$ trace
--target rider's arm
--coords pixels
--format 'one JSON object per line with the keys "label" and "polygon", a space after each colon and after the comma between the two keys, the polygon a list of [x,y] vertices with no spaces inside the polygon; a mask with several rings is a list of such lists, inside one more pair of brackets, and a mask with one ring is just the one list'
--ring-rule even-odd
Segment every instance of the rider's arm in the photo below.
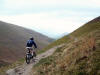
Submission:
{"label": "rider's arm", "polygon": [[37,47],[37,46],[35,42],[33,40],[33,44],[36,49]]}

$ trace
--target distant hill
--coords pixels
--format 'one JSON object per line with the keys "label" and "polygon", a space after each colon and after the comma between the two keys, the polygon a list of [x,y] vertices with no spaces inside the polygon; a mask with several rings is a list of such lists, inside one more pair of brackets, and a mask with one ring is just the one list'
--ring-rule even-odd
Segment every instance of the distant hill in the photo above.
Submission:
{"label": "distant hill", "polygon": [[55,53],[51,56],[47,58],[45,58],[41,60],[40,61],[37,65],[33,67],[33,69],[32,73],[35,75],[42,75],[40,74],[46,75],[44,74],[49,75],[100,75],[100,16],[96,18],[87,23],[81,27],[70,34],[61,38],[49,45],[46,49],[48,50],[50,48],[58,46],[56,45],[64,44],[64,46],[60,47],[57,48]]}
{"label": "distant hill", "polygon": [[58,39],[64,37],[64,36],[69,34],[70,33],[66,32],[61,34],[60,35],[55,37],[55,39]]}
{"label": "distant hill", "polygon": [[0,21],[0,65],[2,65],[2,63],[7,64],[11,63],[19,59],[20,58],[21,58],[25,56],[25,50],[26,42],[30,37],[34,37],[35,40],[37,44],[38,48],[38,49],[42,49],[53,41],[54,40],[50,38],[39,33],[32,30],[27,29],[22,27],[7,23]]}

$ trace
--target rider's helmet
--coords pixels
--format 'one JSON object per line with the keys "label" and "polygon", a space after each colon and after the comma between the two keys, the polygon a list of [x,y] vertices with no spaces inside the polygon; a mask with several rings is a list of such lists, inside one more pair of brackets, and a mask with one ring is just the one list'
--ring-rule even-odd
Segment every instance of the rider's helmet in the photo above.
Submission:
{"label": "rider's helmet", "polygon": [[31,36],[30,40],[34,40],[33,36],[32,38]]}

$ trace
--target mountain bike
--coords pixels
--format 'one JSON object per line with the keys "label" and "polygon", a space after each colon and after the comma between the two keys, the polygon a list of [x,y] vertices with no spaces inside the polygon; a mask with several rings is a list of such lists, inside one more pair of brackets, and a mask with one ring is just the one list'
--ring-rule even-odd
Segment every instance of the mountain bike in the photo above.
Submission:
{"label": "mountain bike", "polygon": [[27,64],[29,64],[32,58],[34,61],[34,57],[36,57],[36,55],[35,51],[31,48],[27,48],[26,56],[25,59]]}

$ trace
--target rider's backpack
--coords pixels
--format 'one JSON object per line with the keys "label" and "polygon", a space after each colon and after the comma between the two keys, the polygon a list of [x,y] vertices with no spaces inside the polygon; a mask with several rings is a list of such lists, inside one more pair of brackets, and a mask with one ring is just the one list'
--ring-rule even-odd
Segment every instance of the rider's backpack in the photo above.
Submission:
{"label": "rider's backpack", "polygon": [[32,40],[28,40],[27,45],[28,46],[32,46]]}

